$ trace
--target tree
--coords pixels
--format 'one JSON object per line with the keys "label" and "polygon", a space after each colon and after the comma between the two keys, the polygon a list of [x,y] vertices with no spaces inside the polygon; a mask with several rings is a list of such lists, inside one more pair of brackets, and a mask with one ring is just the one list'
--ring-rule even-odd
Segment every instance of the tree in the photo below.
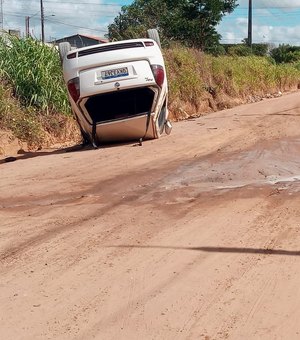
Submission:
{"label": "tree", "polygon": [[266,43],[253,43],[252,46],[252,51],[254,55],[261,56],[267,56],[268,54],[269,49],[269,45]]}
{"label": "tree", "polygon": [[121,11],[112,24],[108,26],[108,38],[117,40],[140,37],[145,35],[147,29],[152,28],[158,28],[162,41],[178,41],[188,46],[196,47],[204,50],[212,47],[218,45],[221,37],[216,31],[216,27],[219,23],[224,15],[233,11],[236,6],[236,0],[135,0],[132,5],[122,7]]}
{"label": "tree", "polygon": [[228,44],[224,45],[226,51],[229,55],[242,56],[247,56],[251,55],[260,56],[267,56],[268,54],[269,49],[269,45],[265,43],[252,43],[252,45],[250,48],[248,42],[248,38],[244,38],[242,41],[242,44]]}
{"label": "tree", "polygon": [[279,45],[279,47],[272,49],[270,54],[273,59],[274,59],[276,63],[288,63],[299,62],[300,60],[300,47],[298,46],[293,46],[282,44],[283,45]]}
{"label": "tree", "polygon": [[111,40],[119,40],[126,39],[139,38],[146,35],[146,31],[150,28],[155,28],[161,25],[161,19],[165,14],[167,10],[166,4],[162,1],[158,0],[136,0],[130,5],[121,7],[121,11],[112,24],[108,26],[108,38]]}

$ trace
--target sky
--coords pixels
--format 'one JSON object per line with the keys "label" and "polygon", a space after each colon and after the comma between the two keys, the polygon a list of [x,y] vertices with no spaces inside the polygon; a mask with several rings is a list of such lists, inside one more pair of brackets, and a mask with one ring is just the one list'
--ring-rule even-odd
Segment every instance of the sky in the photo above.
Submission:
{"label": "sky", "polygon": [[[44,9],[45,21],[45,35],[46,41],[50,41],[78,33],[102,37],[107,33],[107,27],[119,13],[122,5],[127,5],[133,2],[132,0],[42,0]],[[300,45],[300,0],[252,0],[253,8],[253,43],[267,43],[275,45],[282,44]],[[3,22],[0,17],[0,26],[7,30],[10,29],[20,30],[23,36],[25,33],[25,17],[30,16],[30,33],[38,39],[41,39],[40,10],[40,4],[41,0],[2,0]],[[239,5],[234,12],[224,17],[217,29],[222,36],[222,43],[238,43],[248,36],[248,4],[249,0],[237,0]]]}

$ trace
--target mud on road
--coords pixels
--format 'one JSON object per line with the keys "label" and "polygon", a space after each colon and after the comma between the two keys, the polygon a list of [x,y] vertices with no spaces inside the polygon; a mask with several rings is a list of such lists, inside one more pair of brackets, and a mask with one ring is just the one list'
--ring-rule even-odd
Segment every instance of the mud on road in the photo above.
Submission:
{"label": "mud on road", "polygon": [[110,146],[101,149],[69,152],[65,150],[45,150],[35,155],[20,155],[15,163],[0,163],[0,261],[0,309],[1,339],[293,339],[300,339],[300,274],[300,213],[299,209],[300,187],[300,101],[299,92],[286,96],[236,108],[175,124],[172,135],[144,143],[142,147],[131,144]]}

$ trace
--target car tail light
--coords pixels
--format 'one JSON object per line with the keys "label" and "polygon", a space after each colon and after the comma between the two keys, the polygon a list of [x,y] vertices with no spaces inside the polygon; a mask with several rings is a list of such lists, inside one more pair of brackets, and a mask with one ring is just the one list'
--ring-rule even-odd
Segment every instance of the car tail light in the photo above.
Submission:
{"label": "car tail light", "polygon": [[77,54],[77,52],[73,52],[73,53],[67,55],[67,59],[72,59],[76,58]]}
{"label": "car tail light", "polygon": [[69,92],[72,98],[75,102],[77,102],[80,96],[80,91],[79,80],[79,76],[68,81],[67,85],[68,89]]}
{"label": "car tail light", "polygon": [[151,68],[156,82],[159,87],[162,87],[165,78],[165,74],[163,66],[159,65],[151,65]]}
{"label": "car tail light", "polygon": [[154,42],[150,41],[144,41],[145,46],[147,47],[154,46]]}

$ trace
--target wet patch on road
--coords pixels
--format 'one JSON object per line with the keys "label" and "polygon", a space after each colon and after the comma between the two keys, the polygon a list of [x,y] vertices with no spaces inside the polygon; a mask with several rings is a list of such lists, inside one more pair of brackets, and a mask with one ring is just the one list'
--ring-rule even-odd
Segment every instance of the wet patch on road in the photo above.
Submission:
{"label": "wet patch on road", "polygon": [[186,163],[178,167],[178,169],[165,179],[163,186],[165,190],[172,190],[180,188],[191,187],[197,188],[202,191],[242,188],[248,186],[253,186],[257,187],[262,186],[279,184],[298,183],[300,179],[300,137],[293,139],[277,140],[270,142],[260,143],[248,150],[241,152],[236,152],[229,154],[218,152],[208,156],[195,159],[187,164]]}

